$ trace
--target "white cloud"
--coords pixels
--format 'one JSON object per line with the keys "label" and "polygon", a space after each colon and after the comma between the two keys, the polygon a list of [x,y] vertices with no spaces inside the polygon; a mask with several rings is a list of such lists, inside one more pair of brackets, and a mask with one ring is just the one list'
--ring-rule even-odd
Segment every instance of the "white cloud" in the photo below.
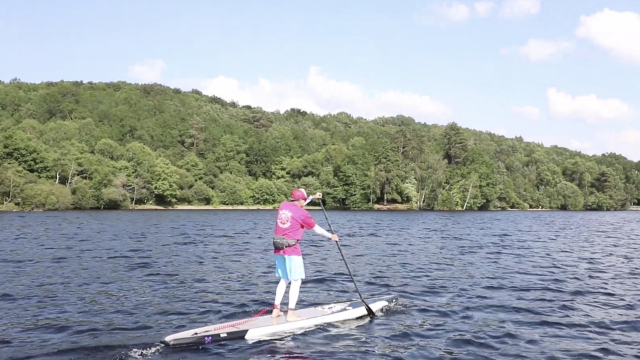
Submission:
{"label": "white cloud", "polygon": [[[448,0],[443,3],[432,7],[431,15],[435,15],[435,17],[431,16],[421,17],[424,22],[437,25],[444,25],[444,20],[452,22],[466,22],[471,16],[473,10],[475,15],[482,18],[492,16],[495,9],[499,7],[495,1],[478,1],[469,6],[458,2],[449,2]],[[540,12],[541,4],[541,0],[506,0],[500,6],[499,16],[510,19],[519,18],[529,15],[535,15]]]}
{"label": "white cloud", "polygon": [[494,2],[488,1],[483,1],[475,3],[474,4],[474,8],[476,12],[476,14],[480,17],[485,17],[490,16],[492,12],[496,5]]}
{"label": "white cloud", "polygon": [[554,57],[554,55],[573,50],[573,46],[570,42],[564,41],[556,41],[541,39],[529,39],[526,44],[518,49],[520,54],[528,58],[530,61],[535,62],[545,61]]}
{"label": "white cloud", "polygon": [[548,147],[553,145],[575,150],[591,155],[598,155],[609,152],[617,153],[622,155],[633,161],[640,161],[640,131],[630,128],[625,131],[615,131],[607,130],[599,131],[597,134],[583,133],[578,132],[577,135],[590,138],[590,141],[578,140],[575,138],[567,137],[560,132],[548,132],[542,135],[535,135],[527,136],[523,134],[526,141],[538,142],[543,144]]}
{"label": "white cloud", "polygon": [[437,5],[435,8],[436,13],[448,20],[456,22],[463,22],[469,19],[471,12],[470,8],[466,5],[454,2],[450,5]]}
{"label": "white cloud", "polygon": [[149,60],[142,63],[134,65],[129,67],[127,75],[132,78],[139,81],[146,83],[154,82],[158,82],[161,77],[161,73],[166,69],[166,65],[163,61],[158,59],[159,60]]}
{"label": "white cloud", "polygon": [[541,0],[506,0],[502,5],[500,15],[505,18],[520,18],[529,15],[535,15],[540,12],[541,4]]}
{"label": "white cloud", "polygon": [[540,115],[540,111],[539,109],[535,107],[530,106],[514,107],[516,106],[512,107],[512,111],[520,115],[532,120],[538,120]]}
{"label": "white cloud", "polygon": [[549,88],[547,92],[550,113],[555,116],[560,117],[580,119],[592,124],[607,120],[620,119],[626,118],[631,115],[631,110],[628,105],[617,99],[598,99],[596,95],[574,96],[557,91],[555,88]]}
{"label": "white cloud", "polygon": [[572,43],[567,41],[557,41],[533,38],[528,40],[526,44],[520,47],[506,48],[501,49],[500,53],[504,55],[510,54],[512,51],[516,51],[520,55],[527,58],[530,62],[541,62],[550,60],[563,54],[571,51],[575,48]]}
{"label": "white cloud", "polygon": [[278,110],[283,111],[292,108],[298,108],[318,114],[334,113],[344,111],[356,116],[371,118],[382,116],[406,115],[421,121],[437,119],[444,120],[450,116],[451,110],[446,106],[428,96],[413,93],[396,91],[370,92],[358,85],[343,81],[334,80],[322,74],[318,67],[311,67],[306,79],[293,81],[273,82],[260,78],[257,84],[243,84],[232,78],[221,76],[212,79],[184,81],[179,82],[182,88],[189,88],[194,87],[209,95],[215,95],[229,101],[234,100],[241,104],[246,104],[261,107],[268,111]]}
{"label": "white cloud", "polygon": [[605,131],[599,137],[605,146],[602,147],[606,148],[606,152],[614,152],[622,155],[634,161],[640,161],[640,131],[628,127],[627,130],[619,132]]}
{"label": "white cloud", "polygon": [[573,139],[570,140],[571,147],[575,149],[582,150],[588,149],[592,147],[592,144],[588,142],[583,142]]}
{"label": "white cloud", "polygon": [[602,11],[589,16],[580,16],[580,26],[575,31],[577,36],[588,40],[607,51],[614,56],[624,60],[634,62],[640,65],[640,14],[629,12],[616,12],[606,8]]}

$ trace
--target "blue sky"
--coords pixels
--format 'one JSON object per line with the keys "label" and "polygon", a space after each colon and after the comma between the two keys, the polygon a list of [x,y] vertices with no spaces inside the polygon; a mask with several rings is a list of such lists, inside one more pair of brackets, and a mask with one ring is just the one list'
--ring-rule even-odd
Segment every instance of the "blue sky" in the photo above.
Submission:
{"label": "blue sky", "polygon": [[345,111],[363,117],[403,114],[424,122],[444,124],[456,120],[460,125],[551,145],[555,144],[593,154],[616,152],[640,161],[640,0],[553,0],[330,1],[162,1],[27,1],[5,0],[0,7],[0,79],[7,81],[14,77],[31,82],[66,80],[156,82],[185,89],[198,88],[204,92],[271,110],[298,107],[318,113]]}

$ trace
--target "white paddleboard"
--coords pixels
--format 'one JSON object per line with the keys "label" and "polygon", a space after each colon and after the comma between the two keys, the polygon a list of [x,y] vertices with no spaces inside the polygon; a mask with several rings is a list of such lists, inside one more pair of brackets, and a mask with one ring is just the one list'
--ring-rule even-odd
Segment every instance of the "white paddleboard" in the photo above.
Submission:
{"label": "white paddleboard", "polygon": [[[360,299],[347,302],[325,305],[295,310],[296,314],[304,319],[288,322],[285,314],[273,319],[270,311],[265,315],[259,317],[242,319],[230,322],[215,324],[185,331],[170,335],[164,338],[161,343],[167,346],[185,346],[206,345],[216,342],[240,339],[258,339],[280,333],[286,334],[297,330],[314,327],[321,324],[355,319],[369,315]],[[397,299],[397,295],[389,295],[365,300],[371,309],[376,312],[385,307],[390,305]]]}

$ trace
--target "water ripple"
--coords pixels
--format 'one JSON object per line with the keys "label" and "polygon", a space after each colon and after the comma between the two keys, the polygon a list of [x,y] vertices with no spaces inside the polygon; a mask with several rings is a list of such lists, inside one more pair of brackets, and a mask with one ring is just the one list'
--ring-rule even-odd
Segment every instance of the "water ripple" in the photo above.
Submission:
{"label": "water ripple", "polygon": [[[294,336],[255,342],[238,341],[201,348],[169,349],[157,343],[163,336],[190,328],[248,317],[271,305],[276,285],[269,242],[275,211],[259,211],[83,211],[0,214],[3,230],[0,236],[0,274],[3,284],[0,296],[0,358],[57,360],[73,358],[108,359],[199,359],[221,357],[263,359],[640,359],[640,319],[637,315],[640,295],[640,238],[637,229],[640,212],[350,212],[328,211],[333,225],[341,237],[341,248],[364,297],[394,292],[401,300],[377,319],[326,325]],[[299,307],[358,298],[335,244],[308,232],[303,243],[307,276],[302,286]],[[323,224],[322,212],[311,211],[318,222]]]}

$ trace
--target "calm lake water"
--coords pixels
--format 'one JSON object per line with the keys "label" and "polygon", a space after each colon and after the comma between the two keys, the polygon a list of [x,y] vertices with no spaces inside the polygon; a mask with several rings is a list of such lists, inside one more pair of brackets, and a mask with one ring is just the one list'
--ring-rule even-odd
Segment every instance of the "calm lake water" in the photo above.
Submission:
{"label": "calm lake water", "polygon": [[[276,285],[270,240],[276,211],[178,211],[96,211],[21,213],[0,213],[0,359],[13,359],[273,359],[640,359],[640,212],[327,212],[341,240],[342,250],[364,298],[391,293],[399,295],[399,302],[375,320],[325,325],[287,338],[251,342],[239,340],[198,348],[167,348],[158,343],[166,335],[205,325],[249,317],[272,305]],[[335,244],[308,231],[303,241],[307,278],[303,281],[298,308],[353,299],[358,297]],[[327,228],[322,212],[311,212],[319,224]]]}

